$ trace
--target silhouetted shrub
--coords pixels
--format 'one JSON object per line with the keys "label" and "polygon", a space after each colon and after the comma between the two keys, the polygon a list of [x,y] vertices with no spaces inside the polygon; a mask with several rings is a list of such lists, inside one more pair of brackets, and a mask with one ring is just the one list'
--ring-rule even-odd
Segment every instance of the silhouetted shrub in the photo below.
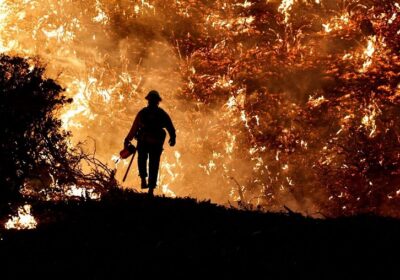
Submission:
{"label": "silhouetted shrub", "polygon": [[45,68],[35,60],[1,55],[0,60],[0,130],[2,134],[0,153],[0,195],[3,200],[16,195],[23,184],[25,179],[37,177],[43,182],[54,176],[61,182],[70,180],[68,171],[70,162],[75,162],[79,159],[69,152],[66,140],[68,133],[61,129],[61,121],[55,117],[54,112],[65,104],[72,101],[63,95],[64,89],[53,80],[44,77]]}

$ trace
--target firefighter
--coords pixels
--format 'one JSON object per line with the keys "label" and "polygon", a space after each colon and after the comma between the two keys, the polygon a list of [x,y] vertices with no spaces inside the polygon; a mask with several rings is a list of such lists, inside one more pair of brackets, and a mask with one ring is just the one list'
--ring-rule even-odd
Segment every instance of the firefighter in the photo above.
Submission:
{"label": "firefighter", "polygon": [[[125,149],[133,138],[137,139],[138,165],[139,175],[141,179],[141,188],[144,189],[148,188],[148,193],[151,197],[157,185],[158,174],[160,159],[163,150],[163,146],[166,136],[165,128],[168,132],[169,136],[169,144],[171,147],[175,145],[176,141],[176,135],[174,126],[169,115],[158,105],[162,100],[158,92],[152,89],[146,96],[148,103],[147,107],[143,108],[137,115],[129,132],[124,142]],[[149,172],[147,172],[147,161],[149,161]]]}

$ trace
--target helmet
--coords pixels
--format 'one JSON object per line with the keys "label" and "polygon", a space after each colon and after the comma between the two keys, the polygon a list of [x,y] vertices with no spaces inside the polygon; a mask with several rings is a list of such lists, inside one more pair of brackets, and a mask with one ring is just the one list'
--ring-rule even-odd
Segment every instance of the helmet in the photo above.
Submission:
{"label": "helmet", "polygon": [[158,101],[158,102],[162,101],[162,99],[157,91],[153,90],[149,92],[145,98],[146,99],[149,101]]}

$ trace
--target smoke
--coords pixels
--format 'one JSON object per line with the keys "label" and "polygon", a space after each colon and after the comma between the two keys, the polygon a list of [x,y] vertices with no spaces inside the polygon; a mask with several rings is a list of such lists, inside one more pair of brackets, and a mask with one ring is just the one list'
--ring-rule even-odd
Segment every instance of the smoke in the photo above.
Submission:
{"label": "smoke", "polygon": [[[156,7],[145,1],[18,1],[3,3],[3,9],[8,12],[3,19],[4,31],[1,38],[3,50],[11,53],[38,57],[48,66],[46,75],[55,79],[65,87],[69,96],[74,98],[74,103],[60,113],[66,129],[72,131],[73,144],[84,141],[88,150],[96,150],[97,156],[112,167],[126,135],[137,112],[146,105],[144,97],[149,90],[156,89],[162,94],[163,99],[162,106],[171,116],[176,126],[178,135],[177,144],[174,148],[165,147],[160,172],[160,189],[166,193],[184,196],[188,195],[224,203],[228,202],[230,188],[221,171],[224,161],[222,156],[226,139],[234,136],[230,133],[221,131],[221,135],[214,135],[215,128],[221,127],[218,108],[210,109],[200,100],[185,97],[182,90],[186,82],[182,76],[182,60],[186,59],[178,50],[171,37],[174,32],[183,32],[180,22],[175,23],[174,18],[167,14],[168,9],[158,10],[163,4]],[[131,172],[124,186],[137,188],[138,184],[136,166]],[[127,165],[127,161],[117,166],[117,177],[121,179]],[[194,19],[187,22],[189,30]]]}
{"label": "smoke", "polygon": [[[146,105],[144,97],[152,88],[158,90],[163,98],[162,106],[171,116],[177,129],[177,144],[173,149],[166,145],[160,169],[159,192],[167,195],[191,196],[223,204],[238,200],[247,205],[259,205],[268,210],[282,210],[284,205],[301,212],[311,214],[321,211],[328,215],[370,210],[366,205],[375,204],[374,209],[388,209],[388,199],[371,202],[370,185],[378,182],[363,161],[374,165],[379,160],[373,156],[368,159],[343,152],[342,146],[348,145],[356,153],[372,143],[388,142],[389,136],[383,136],[382,131],[397,131],[398,127],[383,118],[385,102],[394,104],[398,77],[383,74],[394,72],[397,58],[389,53],[398,47],[397,14],[400,9],[394,2],[364,1],[236,1],[99,0],[77,1],[72,0],[52,1],[21,0],[0,3],[0,25],[3,31],[0,35],[0,49],[8,53],[39,57],[47,66],[47,75],[57,80],[74,100],[73,104],[59,113],[66,129],[71,130],[74,144],[85,140],[87,150],[96,150],[97,156],[112,167],[137,112]],[[139,189],[136,164],[123,187]],[[395,197],[394,176],[385,182],[392,186],[383,192],[385,197]],[[123,161],[117,165],[117,180],[122,178],[129,162]],[[355,182],[349,179],[352,168],[364,176]],[[386,101],[378,100],[371,94],[385,91]],[[359,139],[358,145],[352,146],[351,139]],[[340,177],[335,183],[329,178]],[[373,28],[381,28],[377,35]],[[357,195],[357,187],[363,195]],[[369,140],[362,140],[365,134]]]}

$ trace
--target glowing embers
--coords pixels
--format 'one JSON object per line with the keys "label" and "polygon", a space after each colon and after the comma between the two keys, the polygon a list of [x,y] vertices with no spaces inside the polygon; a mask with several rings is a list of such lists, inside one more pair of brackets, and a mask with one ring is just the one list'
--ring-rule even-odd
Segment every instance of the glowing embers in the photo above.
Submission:
{"label": "glowing embers", "polygon": [[376,50],[376,40],[377,42],[376,36],[370,36],[369,38],[367,47],[364,52],[364,57],[365,61],[364,62],[361,70],[359,71],[364,72],[368,70],[368,69],[372,64],[373,60],[373,56]]}
{"label": "glowing embers", "polygon": [[170,190],[170,185],[174,183],[180,176],[181,174],[176,171],[177,168],[181,169],[183,168],[181,160],[181,155],[179,151],[175,151],[173,161],[176,161],[173,163],[168,162],[168,159],[163,160],[161,164],[161,168],[159,176],[159,181],[163,195],[175,198],[176,196],[175,192],[171,189]]}
{"label": "glowing embers", "polygon": [[369,137],[371,138],[375,136],[377,131],[376,118],[378,116],[381,114],[381,111],[375,102],[374,104],[368,106],[368,107],[365,111],[367,112],[366,113],[362,119],[361,121],[362,125],[369,133]]}
{"label": "glowing embers", "polygon": [[95,22],[100,23],[104,25],[107,25],[109,21],[109,17],[107,15],[104,11],[100,2],[97,0],[96,3],[96,9],[97,15],[92,19],[94,23]]}
{"label": "glowing embers", "polygon": [[226,76],[221,76],[223,77],[219,77],[219,78],[214,84],[212,87],[213,89],[220,88],[230,88],[232,85],[234,83],[232,79],[227,78]]}
{"label": "glowing embers", "polygon": [[7,52],[13,49],[14,49],[17,44],[17,40],[10,40],[6,35],[4,31],[6,27],[8,24],[8,18],[12,13],[13,15],[13,11],[9,5],[10,5],[9,1],[1,0],[0,1],[0,30],[2,30],[1,34],[0,35],[0,52]]}
{"label": "glowing embers", "polygon": [[279,12],[285,15],[285,22],[288,22],[290,16],[289,13],[292,8],[293,4],[294,4],[294,0],[282,0],[281,4],[278,9]]}
{"label": "glowing embers", "polygon": [[251,31],[251,24],[254,22],[255,18],[254,16],[243,17],[229,18],[230,19],[225,18],[221,18],[221,16],[220,15],[212,14],[213,15],[209,15],[206,19],[206,22],[211,24],[212,27],[216,29],[221,29],[230,30],[235,32],[235,34],[239,34],[246,33]]}
{"label": "glowing embers", "polygon": [[330,33],[336,31],[342,30],[347,28],[348,29],[352,27],[350,23],[350,18],[348,13],[347,13],[342,14],[342,15],[334,17],[329,20],[330,21],[322,25],[323,29],[325,33]]}
{"label": "glowing embers", "polygon": [[311,107],[315,107],[314,108],[318,107],[327,102],[329,101],[323,96],[317,97],[310,96],[309,99],[310,100],[306,103]]}
{"label": "glowing embers", "polygon": [[357,68],[356,67],[357,72],[361,73],[365,73],[373,69],[374,64],[374,60],[379,56],[380,58],[384,54],[386,46],[383,39],[379,37],[375,36],[369,36],[365,47],[361,49],[359,47],[357,50],[343,55],[342,60],[351,62],[355,64]]}
{"label": "glowing embers", "polygon": [[[80,120],[94,120],[97,116],[93,111],[93,102],[100,99],[102,103],[106,104],[111,101],[112,95],[120,83],[106,87],[101,87],[99,80],[93,77],[90,77],[85,81],[79,79],[73,80],[67,90],[68,94],[73,96],[73,103],[67,107],[67,110],[62,112],[61,117],[63,128],[67,130],[74,128],[80,129],[84,127]],[[121,83],[126,83],[131,82],[131,77],[126,73],[122,73],[120,76]],[[124,101],[122,96],[120,102]]]}
{"label": "glowing embers", "polygon": [[31,213],[31,205],[27,204],[18,208],[18,212],[16,216],[12,216],[5,224],[4,227],[7,229],[14,229],[19,230],[34,229],[36,228],[38,223]]}
{"label": "glowing embers", "polygon": [[101,193],[98,192],[93,188],[79,187],[75,185],[70,185],[72,186],[65,187],[64,190],[66,196],[70,197],[74,197],[81,198],[87,200],[87,199],[94,200],[100,200],[101,198]]}
{"label": "glowing embers", "polygon": [[85,200],[101,200],[102,193],[96,188],[92,186],[78,185],[66,185],[62,186],[58,184],[57,180],[56,180],[50,175],[50,179],[46,182],[44,178],[27,180],[20,191],[21,194],[26,197],[36,198],[40,200],[48,201]]}
{"label": "glowing embers", "polygon": [[73,127],[78,128],[82,128],[82,124],[76,119],[79,116],[83,116],[92,119],[95,117],[91,113],[88,102],[88,98],[86,95],[87,86],[85,82],[77,80],[72,82],[66,92],[76,93],[73,97],[74,103],[68,107],[68,111],[62,114],[61,118],[62,122],[63,128],[67,130]]}
{"label": "glowing embers", "polygon": [[169,184],[165,184],[161,186],[161,190],[164,195],[168,197],[176,198],[176,194],[169,188]]}
{"label": "glowing embers", "polygon": [[246,0],[242,3],[238,3],[234,5],[241,7],[246,8],[247,8],[251,7],[254,3],[249,2]]}

